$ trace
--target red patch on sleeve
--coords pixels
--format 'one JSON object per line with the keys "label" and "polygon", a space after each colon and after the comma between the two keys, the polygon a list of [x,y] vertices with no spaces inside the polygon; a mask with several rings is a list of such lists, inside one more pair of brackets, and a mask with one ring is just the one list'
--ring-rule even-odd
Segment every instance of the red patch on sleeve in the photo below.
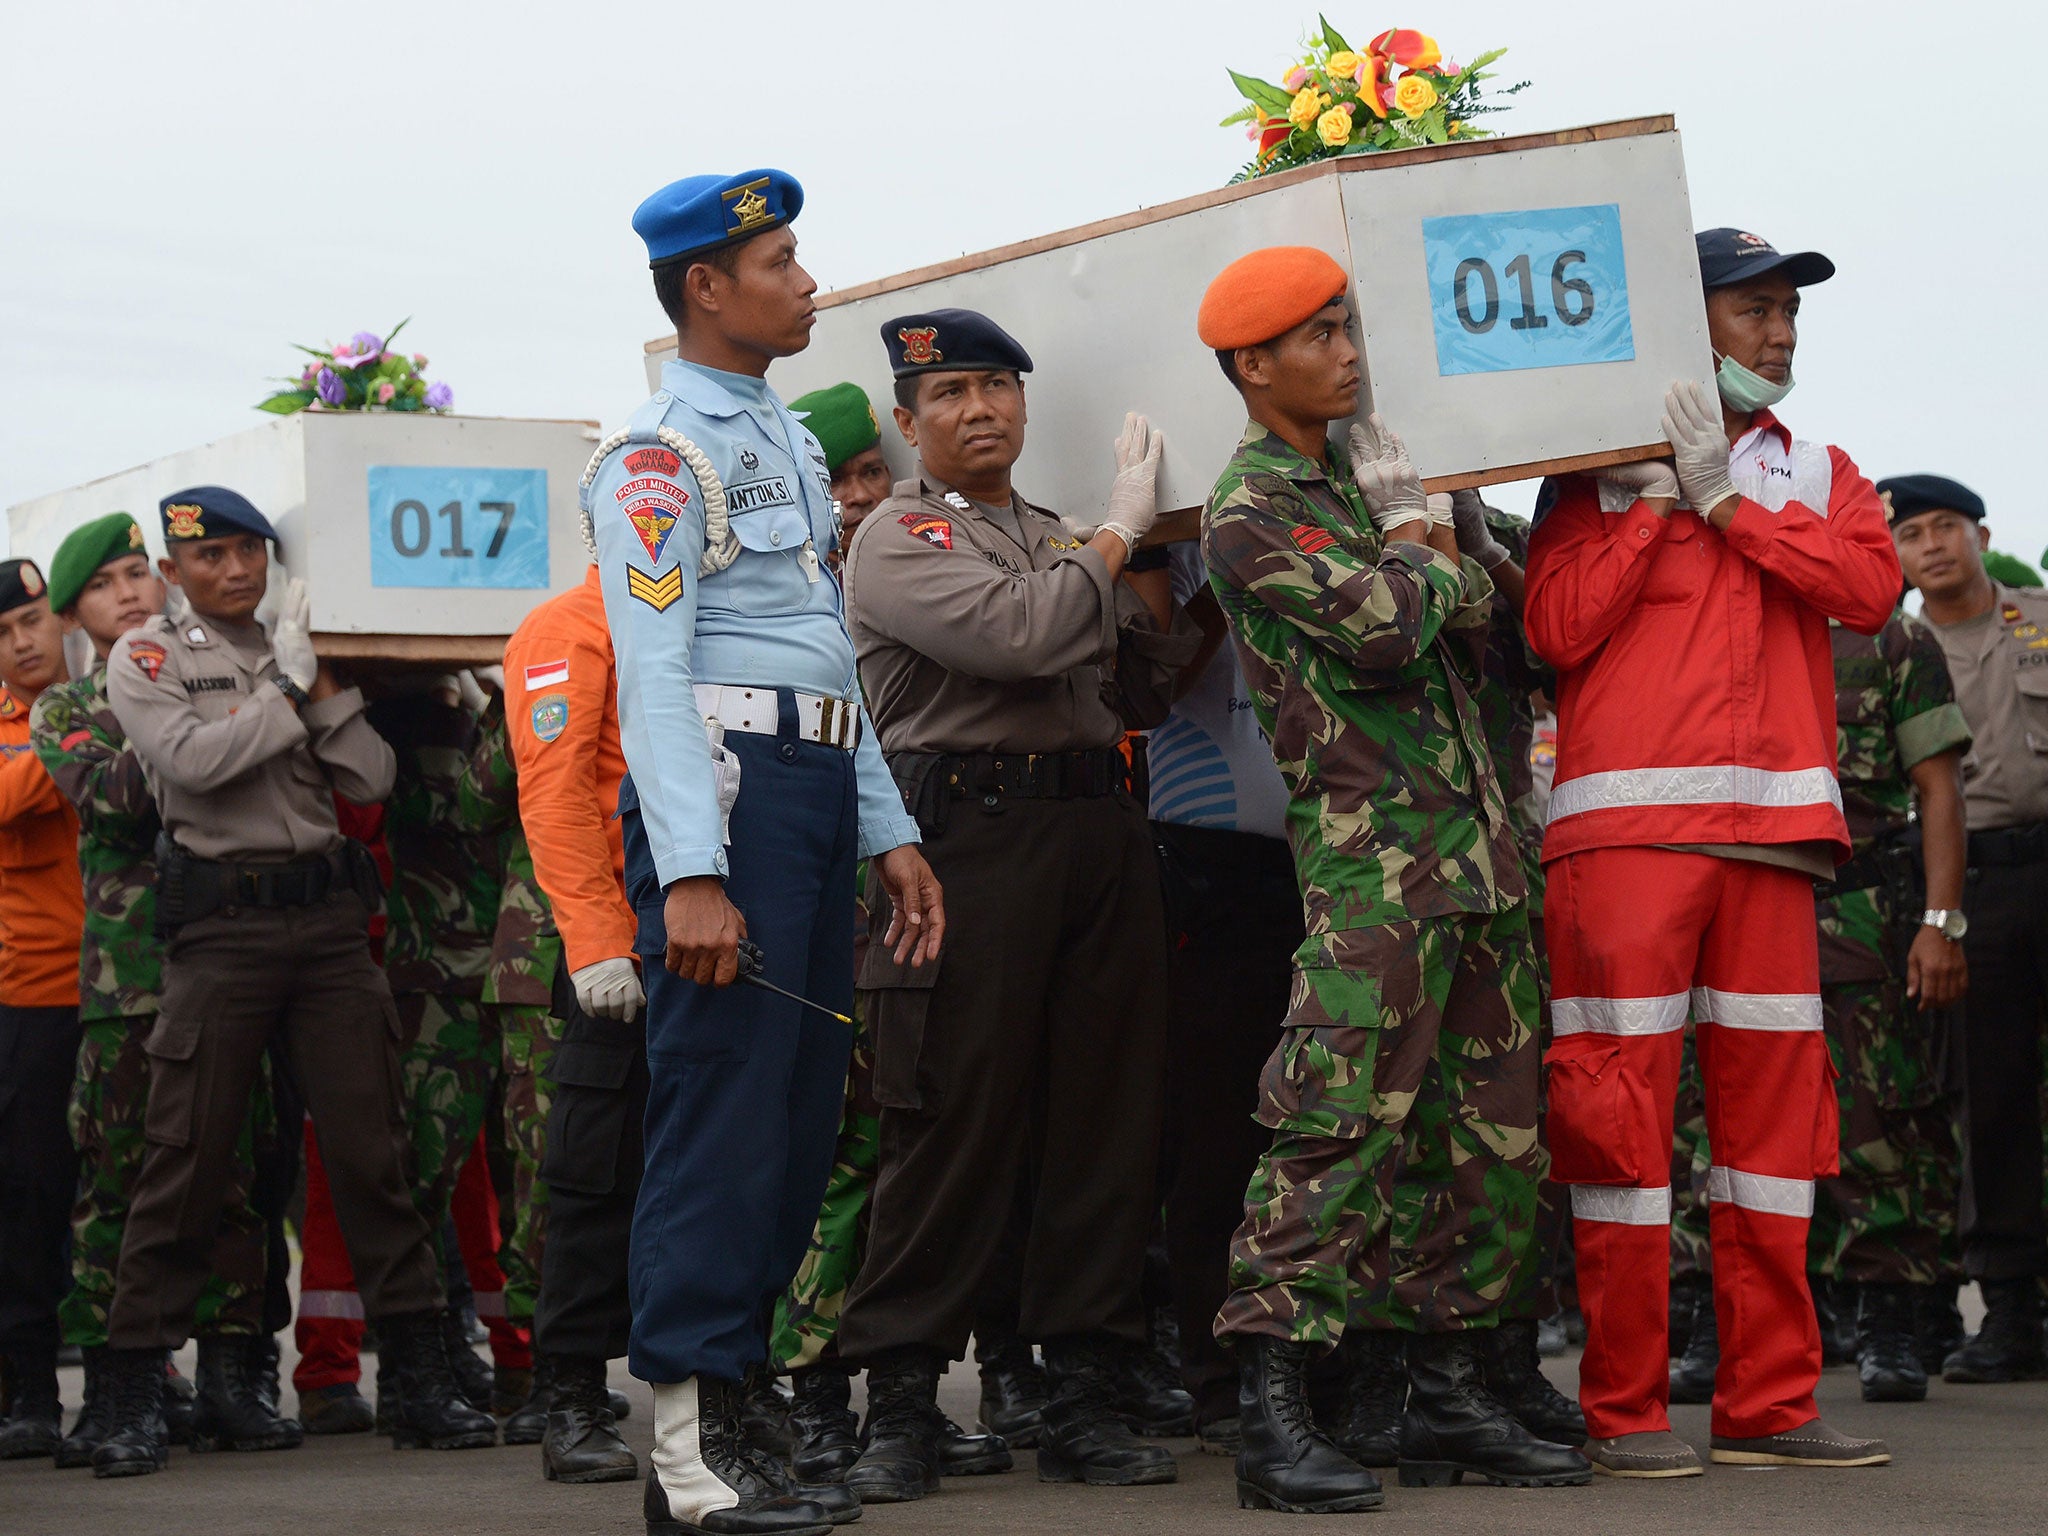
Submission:
{"label": "red patch on sleeve", "polygon": [[678,473],[681,461],[677,454],[664,448],[644,448],[628,454],[625,460],[626,469],[634,475],[658,474],[672,478]]}
{"label": "red patch on sleeve", "polygon": [[60,741],[60,749],[67,752],[75,750],[89,742],[93,738],[90,729],[79,729],[66,734]]}
{"label": "red patch on sleeve", "polygon": [[916,536],[937,547],[949,550],[953,547],[950,520],[917,510],[903,515],[898,521]]}
{"label": "red patch on sleeve", "polygon": [[152,682],[157,680],[167,654],[164,648],[152,642],[136,641],[130,643],[129,652],[130,659],[142,670]]}
{"label": "red patch on sleeve", "polygon": [[1317,554],[1331,547],[1337,542],[1335,536],[1325,529],[1311,526],[1299,526],[1291,529],[1291,538],[1305,554]]}

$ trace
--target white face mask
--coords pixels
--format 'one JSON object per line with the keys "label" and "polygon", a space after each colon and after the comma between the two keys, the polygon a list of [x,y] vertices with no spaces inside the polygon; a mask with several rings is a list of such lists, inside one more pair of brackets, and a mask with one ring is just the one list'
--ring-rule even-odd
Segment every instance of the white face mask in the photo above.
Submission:
{"label": "white face mask", "polygon": [[1738,411],[1748,413],[1775,406],[1791,392],[1795,382],[1789,373],[1783,384],[1774,383],[1728,357],[1721,356],[1716,373],[1717,388],[1724,402]]}

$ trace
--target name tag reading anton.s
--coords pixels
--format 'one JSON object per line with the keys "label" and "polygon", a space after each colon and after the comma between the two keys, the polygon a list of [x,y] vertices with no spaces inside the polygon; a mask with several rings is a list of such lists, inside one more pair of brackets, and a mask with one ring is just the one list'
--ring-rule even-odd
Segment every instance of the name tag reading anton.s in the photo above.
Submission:
{"label": "name tag reading anton.s", "polygon": [[1455,375],[1626,361],[1636,357],[1618,204],[1605,204],[1425,218],[1422,224],[1431,311],[1440,375]]}

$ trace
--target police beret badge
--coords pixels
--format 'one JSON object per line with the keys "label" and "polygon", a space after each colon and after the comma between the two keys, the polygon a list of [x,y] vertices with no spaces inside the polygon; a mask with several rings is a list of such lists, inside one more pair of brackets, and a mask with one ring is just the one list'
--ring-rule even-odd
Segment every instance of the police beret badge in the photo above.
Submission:
{"label": "police beret badge", "polygon": [[171,504],[164,508],[167,536],[177,539],[203,539],[206,535],[201,519],[202,510],[199,506],[191,504]]}

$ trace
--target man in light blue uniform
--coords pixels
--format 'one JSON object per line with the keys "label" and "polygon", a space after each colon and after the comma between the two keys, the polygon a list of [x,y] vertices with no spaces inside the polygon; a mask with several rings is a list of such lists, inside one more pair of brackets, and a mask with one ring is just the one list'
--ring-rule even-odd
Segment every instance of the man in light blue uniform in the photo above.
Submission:
{"label": "man in light blue uniform", "polygon": [[810,1532],[859,1514],[850,1489],[793,1487],[779,1464],[748,1451],[741,1426],[741,1377],[766,1357],[768,1314],[802,1259],[832,1163],[850,1046],[850,1027],[769,992],[735,986],[742,938],[761,945],[769,981],[842,1014],[851,1010],[854,861],[872,856],[896,911],[888,941],[913,962],[935,957],[944,928],[940,894],[865,717],[838,589],[822,565],[836,538],[823,452],[763,381],[769,363],[808,345],[815,285],[794,258],[801,187],[783,172],[679,180],[645,200],[633,220],[649,251],[657,297],[678,330],[679,359],[663,368],[662,387],[600,451],[584,490],[616,656],[622,741],[629,771],[619,802],[648,1003],[647,1162],[631,1240],[632,1372],[655,1386],[656,1437],[645,1503],[649,1532]]}

